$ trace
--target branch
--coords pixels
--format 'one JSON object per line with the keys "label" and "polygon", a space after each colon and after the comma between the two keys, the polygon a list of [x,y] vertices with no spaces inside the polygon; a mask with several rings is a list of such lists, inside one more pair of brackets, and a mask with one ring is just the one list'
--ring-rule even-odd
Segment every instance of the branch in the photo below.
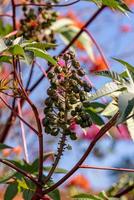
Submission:
{"label": "branch", "polygon": [[31,82],[33,74],[34,64],[35,64],[35,60],[34,60],[30,69],[29,77],[28,78],[25,89],[27,91]]}
{"label": "branch", "polygon": [[61,51],[60,55],[66,52],[74,43],[84,31],[85,29],[85,27],[86,29],[88,25],[92,23],[97,16],[104,10],[105,7],[106,9],[106,6],[102,6],[101,8],[97,10],[91,18],[87,21],[76,35],[65,48]]}
{"label": "branch", "polygon": [[78,170],[81,165],[85,160],[96,144],[99,139],[103,137],[101,136],[105,136],[103,135],[115,124],[117,119],[119,115],[119,112],[117,112],[109,122],[102,127],[98,133],[90,144],[86,151],[80,159],[76,164],[65,176],[52,186],[44,191],[44,194],[46,194],[52,191],[62,184],[74,173]]}
{"label": "branch", "polygon": [[[24,126],[21,120],[20,119],[21,133],[23,146],[25,159],[28,164],[29,162],[28,153],[26,141],[26,138]],[[21,118],[22,116],[22,110],[21,105],[19,100],[18,102],[18,112],[20,116]]]}
{"label": "branch", "polygon": [[[17,80],[18,84],[19,84],[22,91],[27,101],[31,107],[35,117],[37,125],[38,130],[38,134],[36,135],[38,135],[39,147],[39,170],[38,181],[41,181],[42,180],[43,170],[43,140],[42,127],[41,122],[40,120],[38,111],[36,107],[33,103],[28,96],[28,95],[23,86],[20,80],[20,77],[18,75],[16,69],[15,71],[15,77]],[[18,61],[19,63],[19,58]]]}
{"label": "branch", "polygon": [[0,159],[0,162],[6,165],[15,170],[23,175],[28,178],[37,185],[40,186],[41,186],[39,182],[38,181],[37,182],[35,178],[28,173],[21,169],[15,166],[15,165],[8,161],[3,159]]}
{"label": "branch", "polygon": [[88,169],[92,169],[105,170],[110,170],[119,171],[130,172],[134,173],[134,169],[122,168],[106,167],[101,167],[86,165],[82,165],[78,167],[81,168]]}
{"label": "branch", "polygon": [[123,187],[123,190],[119,192],[115,195],[112,197],[116,197],[119,198],[124,195],[128,193],[134,189],[134,184],[131,185],[124,189]]}
{"label": "branch", "polygon": [[12,13],[13,27],[14,32],[16,29],[16,8],[14,0],[11,0],[12,6]]}
{"label": "branch", "polygon": [[58,151],[56,157],[56,158],[52,166],[52,167],[49,172],[44,181],[44,184],[46,184],[50,179],[54,172],[54,171],[56,168],[63,153],[64,148],[65,144],[66,136],[65,134],[62,134],[61,141],[60,139]]}
{"label": "branch", "polygon": [[108,62],[101,48],[91,33],[86,29],[83,30],[89,35],[89,36],[94,44],[98,50],[98,52],[99,52],[104,63],[107,67],[107,69],[110,69],[109,66]]}
{"label": "branch", "polygon": [[[18,114],[16,110],[12,109],[12,107],[0,96],[1,101],[11,110],[14,115],[15,115],[23,122],[32,130],[38,135],[38,131],[35,129],[27,122]],[[12,115],[11,118],[12,120]]]}
{"label": "branch", "polygon": [[0,17],[8,17],[12,18],[13,16],[10,14],[0,14]]}

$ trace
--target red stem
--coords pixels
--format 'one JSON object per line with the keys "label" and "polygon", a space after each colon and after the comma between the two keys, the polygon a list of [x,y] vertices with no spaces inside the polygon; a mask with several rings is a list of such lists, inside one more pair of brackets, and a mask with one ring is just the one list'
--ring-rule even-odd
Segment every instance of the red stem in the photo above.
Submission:
{"label": "red stem", "polygon": [[38,131],[35,129],[21,117],[16,111],[16,110],[13,109],[4,99],[0,96],[1,101],[11,110],[14,115],[15,115],[24,123],[32,130],[38,135]]}
{"label": "red stem", "polygon": [[34,176],[32,176],[23,170],[17,167],[13,164],[10,162],[6,160],[0,159],[0,162],[10,167],[18,172],[22,174],[26,177],[28,178],[33,182],[40,187],[42,186],[40,184],[37,180],[36,182],[36,179],[32,177]]}
{"label": "red stem", "polygon": [[134,171],[134,169],[122,168],[106,167],[101,167],[86,165],[82,165],[78,168],[90,169],[94,169],[103,170],[111,170],[118,171],[131,172],[133,173]]}
{"label": "red stem", "polygon": [[101,8],[97,10],[91,18],[87,21],[76,35],[66,47],[61,51],[60,55],[66,52],[74,43],[79,37],[83,32],[85,29],[85,27],[86,29],[88,25],[92,23],[97,16],[106,8],[106,6],[102,6]]}
{"label": "red stem", "polygon": [[8,17],[12,18],[13,16],[10,14],[0,14],[0,17]]}
{"label": "red stem", "polygon": [[109,66],[108,62],[103,52],[103,51],[93,36],[87,29],[84,29],[84,30],[89,36],[96,47],[101,56],[103,61],[107,68],[108,69],[110,69]]}

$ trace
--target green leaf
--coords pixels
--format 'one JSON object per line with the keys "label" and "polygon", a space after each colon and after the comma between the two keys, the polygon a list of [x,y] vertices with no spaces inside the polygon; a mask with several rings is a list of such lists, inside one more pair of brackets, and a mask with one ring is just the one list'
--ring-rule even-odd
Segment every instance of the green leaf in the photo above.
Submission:
{"label": "green leaf", "polygon": [[34,192],[30,190],[24,190],[23,192],[23,196],[24,200],[31,200],[34,194]]}
{"label": "green leaf", "polygon": [[[112,58],[122,64],[125,68],[127,68],[131,76],[130,78],[128,73],[127,76],[128,77],[133,80],[134,83],[134,66],[133,66],[125,61],[121,60],[122,59]],[[126,73],[127,73],[127,72],[126,71]],[[123,74],[122,75],[123,77]]]}
{"label": "green leaf", "polygon": [[80,193],[82,194],[78,194],[71,197],[77,200],[102,200],[102,198],[100,197],[95,196],[97,195],[92,195],[84,193]]}
{"label": "green leaf", "polygon": [[0,39],[0,53],[7,49],[7,47],[3,39]]}
{"label": "green leaf", "polygon": [[10,33],[11,31],[12,33],[12,28],[13,28],[11,24],[7,23],[6,24],[4,23],[5,21],[0,19],[0,36],[4,36]]}
{"label": "green leaf", "polygon": [[127,120],[126,123],[129,133],[133,141],[134,141],[134,118],[131,118]]}
{"label": "green leaf", "polygon": [[22,43],[23,39],[23,37],[18,37],[13,41],[13,45],[17,45],[18,43],[18,45]]}
{"label": "green leaf", "polygon": [[58,45],[52,43],[48,43],[38,42],[29,42],[27,41],[21,44],[22,47],[33,47],[43,50],[50,48],[54,48]]}
{"label": "green leaf", "polygon": [[[56,168],[54,172],[55,173],[59,173],[66,174],[68,171],[66,169],[60,168]],[[47,167],[42,168],[45,170],[43,171],[49,171],[51,169],[51,165],[49,168],[49,166]]]}
{"label": "green leaf", "polygon": [[21,188],[25,189],[29,189],[29,188],[26,183],[26,181],[22,178],[21,180],[17,179],[18,187],[18,189],[21,193]]}
{"label": "green leaf", "polygon": [[101,114],[102,115],[107,117],[111,117],[112,116],[118,111],[118,107],[116,102],[114,100],[110,102]]}
{"label": "green leaf", "polygon": [[52,192],[48,193],[48,197],[49,196],[54,200],[60,200],[61,198],[60,197],[60,193],[58,189],[53,190]]}
{"label": "green leaf", "polygon": [[85,0],[87,1],[94,2],[97,6],[102,7],[100,6],[104,5],[112,9],[113,10],[117,10],[121,12],[126,13],[127,11],[132,12],[127,6],[124,2],[125,1],[119,0]]}
{"label": "green leaf", "polygon": [[120,76],[121,75],[113,71],[107,71],[109,70],[105,71],[99,71],[94,73],[97,75],[103,76],[109,78],[110,78],[114,81],[116,81],[120,83],[126,83],[126,81]]}
{"label": "green leaf", "polygon": [[89,108],[95,112],[97,113],[101,113],[106,107],[106,105],[99,102],[91,102]]}
{"label": "green leaf", "polygon": [[118,103],[120,115],[118,120],[117,123],[118,124],[124,122],[131,112],[133,110],[134,106],[134,94],[132,93],[127,92],[125,93],[120,95],[119,98]]}
{"label": "green leaf", "polygon": [[17,195],[18,191],[17,184],[15,183],[13,183],[9,185],[8,186],[5,193],[4,198],[4,200],[11,200]]}
{"label": "green leaf", "polygon": [[6,182],[12,178],[13,176],[14,178],[15,172],[10,172],[5,175],[4,173],[4,176],[0,177],[0,185],[2,182],[2,184]]}
{"label": "green leaf", "polygon": [[[32,164],[31,167],[32,165],[32,170],[35,171],[37,171],[39,166],[39,159],[38,158],[36,159],[35,160]],[[44,153],[43,157],[43,161],[44,161],[51,156],[55,155],[54,154],[54,152],[46,152],[48,153]]]}
{"label": "green leaf", "polygon": [[25,49],[33,52],[35,56],[35,57],[39,57],[44,59],[53,64],[54,65],[58,64],[57,63],[56,60],[51,57],[47,52],[37,48],[33,47],[26,47]]}
{"label": "green leaf", "polygon": [[6,62],[7,63],[11,63],[11,57],[9,56],[4,55],[0,56],[0,63]]}
{"label": "green leaf", "polygon": [[1,150],[8,148],[12,148],[12,147],[2,143],[0,143],[0,150]]}
{"label": "green leaf", "polygon": [[91,118],[93,122],[94,123],[100,126],[104,124],[104,122],[102,118],[97,114],[94,112],[89,108],[85,110],[87,111],[85,112],[88,112],[89,113]]}
{"label": "green leaf", "polygon": [[25,54],[25,53],[23,49],[20,45],[16,44],[17,45],[12,46],[9,48],[9,52],[10,52],[14,55],[16,55],[23,56],[24,58]]}
{"label": "green leaf", "polygon": [[99,193],[99,197],[103,198],[101,199],[104,200],[120,200],[118,198],[108,197],[106,193],[107,192],[101,191],[103,192]]}
{"label": "green leaf", "polygon": [[100,89],[98,89],[96,93],[92,94],[91,95],[88,100],[91,101],[92,101],[101,97],[106,96],[113,93],[114,92],[122,90],[126,87],[125,86],[119,85],[114,82],[109,82],[111,83],[107,83]]}

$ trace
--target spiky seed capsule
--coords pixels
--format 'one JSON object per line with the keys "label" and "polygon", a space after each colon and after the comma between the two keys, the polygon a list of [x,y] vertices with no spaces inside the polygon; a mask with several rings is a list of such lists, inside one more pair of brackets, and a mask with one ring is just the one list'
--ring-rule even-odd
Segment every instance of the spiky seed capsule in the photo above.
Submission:
{"label": "spiky seed capsule", "polygon": [[84,76],[85,74],[84,70],[82,69],[78,69],[78,71],[77,71],[79,76]]}
{"label": "spiky seed capsule", "polygon": [[92,88],[91,86],[84,86],[84,91],[86,92],[90,92]]}
{"label": "spiky seed capsule", "polygon": [[47,118],[43,118],[42,122],[43,126],[45,126],[49,124],[49,119]]}
{"label": "spiky seed capsule", "polygon": [[77,114],[78,113],[74,110],[72,110],[71,113],[72,116],[76,116]]}
{"label": "spiky seed capsule", "polygon": [[86,108],[90,106],[92,104],[88,101],[84,101],[86,102],[83,102],[83,106]]}
{"label": "spiky seed capsule", "polygon": [[[90,126],[92,123],[90,116],[84,109],[85,104],[86,105],[85,101],[87,98],[87,92],[83,90],[86,87],[90,87],[87,83],[87,82],[83,80],[82,76],[84,75],[84,71],[80,68],[79,62],[75,60],[74,54],[68,52],[58,58],[57,59],[57,65],[55,66],[51,65],[52,69],[49,74],[50,80],[50,86],[48,90],[47,91],[48,97],[45,102],[46,108],[44,109],[45,117],[49,120],[47,121],[43,120],[43,126],[47,126],[46,132],[54,136],[56,136],[60,131],[60,134],[64,134],[69,135],[72,140],[73,138],[73,140],[77,138],[75,133],[70,130],[70,126],[72,122],[72,120],[75,120],[77,124],[84,128]],[[72,62],[76,64],[77,68],[72,65]],[[61,129],[57,132],[57,128]],[[63,65],[64,63],[64,67],[60,67]]]}
{"label": "spiky seed capsule", "polygon": [[77,138],[76,134],[73,132],[71,132],[70,137],[71,140],[76,140]]}
{"label": "spiky seed capsule", "polygon": [[52,72],[48,72],[47,77],[50,79],[54,78],[55,74]]}
{"label": "spiky seed capsule", "polygon": [[45,105],[49,107],[52,106],[53,102],[51,98],[49,96],[45,101]]}

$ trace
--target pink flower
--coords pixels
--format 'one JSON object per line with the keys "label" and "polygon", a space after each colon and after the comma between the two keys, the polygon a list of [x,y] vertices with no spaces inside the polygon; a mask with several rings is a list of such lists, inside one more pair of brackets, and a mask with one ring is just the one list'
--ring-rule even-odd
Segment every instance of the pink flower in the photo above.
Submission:
{"label": "pink flower", "polygon": [[120,139],[131,139],[131,137],[130,136],[127,128],[126,125],[122,124],[120,124],[119,126],[118,124],[117,131],[117,138]]}
{"label": "pink flower", "polygon": [[129,25],[122,25],[120,28],[121,32],[128,33],[126,32],[131,32],[132,31],[132,27]]}
{"label": "pink flower", "polygon": [[78,126],[75,121],[73,121],[70,126],[70,130],[72,131],[76,131],[76,130]]}
{"label": "pink flower", "polygon": [[62,66],[60,67],[65,67],[65,61],[63,59],[59,59],[57,63],[58,63],[58,65]]}
{"label": "pink flower", "polygon": [[94,139],[94,138],[98,133],[100,129],[94,124],[92,126],[87,129],[86,134],[85,132],[82,136],[83,139],[91,140]]}

